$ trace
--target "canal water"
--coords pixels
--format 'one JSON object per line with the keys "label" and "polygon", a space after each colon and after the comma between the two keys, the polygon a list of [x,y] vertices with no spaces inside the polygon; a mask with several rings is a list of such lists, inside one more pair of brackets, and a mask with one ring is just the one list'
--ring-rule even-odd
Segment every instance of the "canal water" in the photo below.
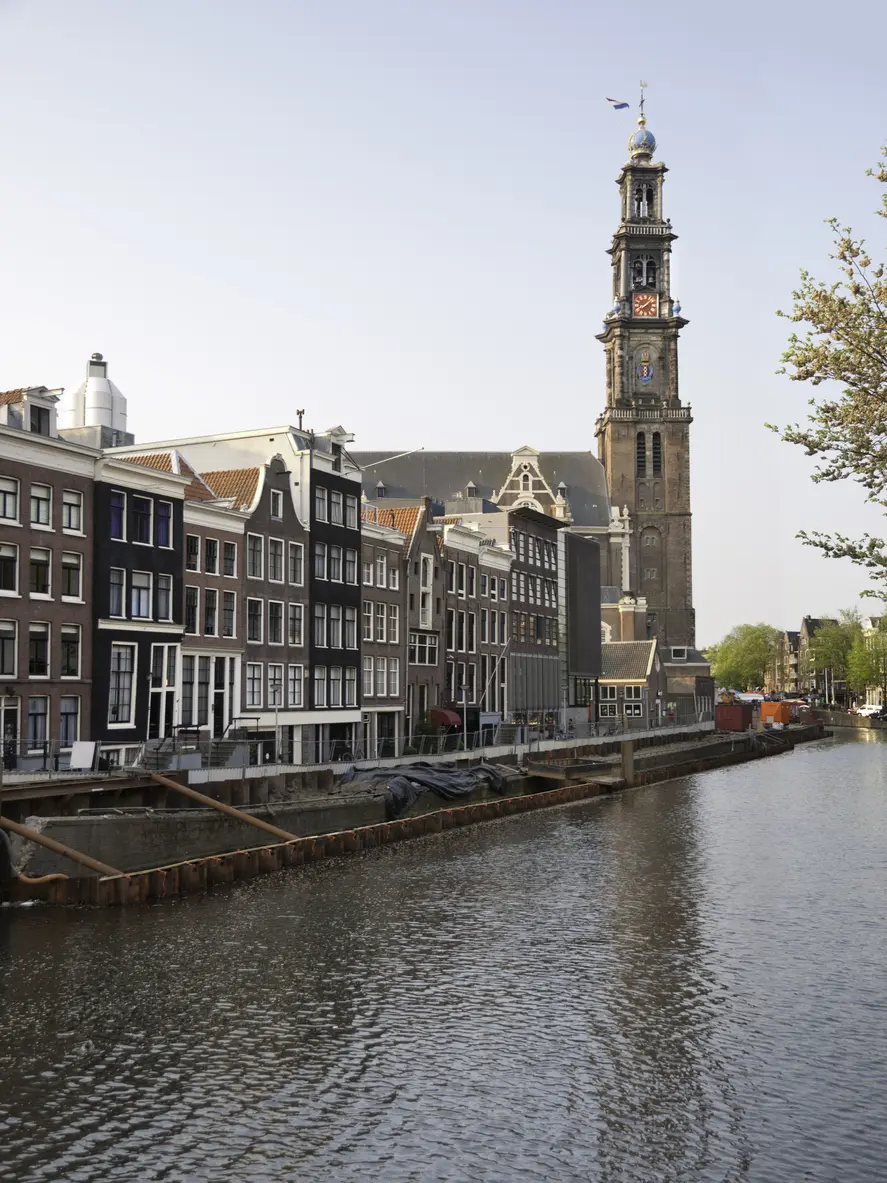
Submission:
{"label": "canal water", "polygon": [[127,910],[0,910],[0,1179],[5,1183],[334,1180],[503,1181],[870,1181],[887,1179],[887,931],[884,924],[887,848],[887,746],[865,733],[766,761],[404,844],[195,897]]}

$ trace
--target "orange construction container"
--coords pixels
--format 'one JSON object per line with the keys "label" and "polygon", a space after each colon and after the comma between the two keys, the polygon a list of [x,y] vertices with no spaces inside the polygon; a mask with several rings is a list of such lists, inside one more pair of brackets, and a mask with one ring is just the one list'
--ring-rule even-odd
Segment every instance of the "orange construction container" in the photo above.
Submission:
{"label": "orange construction container", "polygon": [[760,703],[760,715],[762,722],[766,722],[777,723],[785,725],[789,724],[791,720],[791,708],[786,702],[767,702],[765,701]]}

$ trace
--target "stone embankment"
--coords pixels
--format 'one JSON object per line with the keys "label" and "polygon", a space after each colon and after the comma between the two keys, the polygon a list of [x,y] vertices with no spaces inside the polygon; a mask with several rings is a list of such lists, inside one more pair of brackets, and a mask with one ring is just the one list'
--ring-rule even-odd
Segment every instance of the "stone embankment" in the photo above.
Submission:
{"label": "stone embankment", "polygon": [[[118,904],[183,894],[324,858],[359,852],[384,844],[517,813],[577,801],[714,768],[790,751],[794,744],[822,737],[821,725],[788,729],[777,736],[706,734],[671,735],[667,744],[620,737],[571,759],[554,748],[526,769],[511,768],[508,786],[503,796],[483,788],[456,806],[438,807],[434,798],[425,795],[401,819],[386,820],[384,799],[377,794],[347,795],[347,784],[321,798],[276,801],[242,811],[290,837],[273,841],[243,818],[211,808],[142,807],[64,816],[27,816],[27,826],[55,844],[53,851],[15,835],[8,842],[7,883],[0,883],[0,894],[12,900],[39,899],[56,903]],[[82,852],[121,873],[102,875],[71,863],[58,848]],[[572,776],[592,754],[596,767],[577,782]]]}

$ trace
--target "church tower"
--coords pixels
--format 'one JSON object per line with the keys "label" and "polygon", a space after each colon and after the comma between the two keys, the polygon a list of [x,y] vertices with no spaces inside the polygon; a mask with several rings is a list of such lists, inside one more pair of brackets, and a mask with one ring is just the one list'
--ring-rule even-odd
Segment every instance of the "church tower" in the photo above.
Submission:
{"label": "church tower", "polygon": [[671,292],[670,269],[672,245],[676,236],[664,215],[663,192],[666,165],[653,160],[657,142],[646,126],[642,100],[638,127],[629,140],[629,158],[618,178],[622,216],[608,252],[612,258],[613,304],[597,339],[603,342],[606,360],[606,406],[596,425],[599,458],[605,468],[612,507],[627,507],[631,523],[630,590],[647,599],[649,635],[672,647],[695,644],[692,580],[689,456],[690,407],[680,403],[678,371],[678,336],[686,323]]}

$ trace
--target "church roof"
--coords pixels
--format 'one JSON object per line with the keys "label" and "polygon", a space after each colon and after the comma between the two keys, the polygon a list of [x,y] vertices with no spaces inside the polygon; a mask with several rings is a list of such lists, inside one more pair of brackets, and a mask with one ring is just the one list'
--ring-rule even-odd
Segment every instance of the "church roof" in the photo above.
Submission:
{"label": "church roof", "polygon": [[[385,497],[402,500],[414,500],[427,496],[431,498],[438,514],[443,514],[445,503],[453,500],[471,484],[475,485],[479,499],[494,501],[512,474],[515,454],[510,452],[454,452],[421,450],[389,460],[396,448],[383,452],[351,452],[352,457],[363,469],[363,487],[368,499],[377,500],[379,482],[385,487]],[[542,452],[530,454],[530,449],[521,449],[520,458],[526,457],[536,466],[553,493],[562,482],[566,487],[565,496],[573,524],[579,526],[607,526],[609,519],[609,501],[605,471],[592,452]]]}

